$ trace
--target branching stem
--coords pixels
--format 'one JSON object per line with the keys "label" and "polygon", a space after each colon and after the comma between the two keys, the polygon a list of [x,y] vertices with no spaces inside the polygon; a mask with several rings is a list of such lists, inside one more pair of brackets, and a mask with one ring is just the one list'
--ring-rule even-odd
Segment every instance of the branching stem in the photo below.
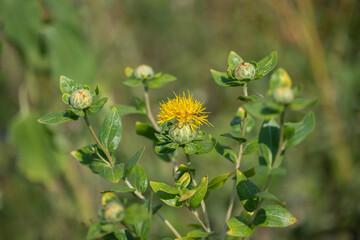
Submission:
{"label": "branching stem", "polygon": [[[233,209],[236,191],[237,185],[237,178],[235,178],[234,181],[231,195],[228,209],[226,214],[225,221],[221,235],[221,240],[224,240],[225,238],[227,227],[226,221],[231,217],[231,214]],[[240,142],[238,154],[236,161],[235,168],[235,174],[240,167],[241,160],[243,153],[244,144]],[[241,135],[243,136],[245,135],[246,125],[247,113],[245,112],[242,129]],[[245,84],[243,88],[244,96],[248,96],[247,86]]]}
{"label": "branching stem", "polygon": [[[86,124],[90,131],[93,137],[108,159],[110,163],[112,168],[114,167],[114,164],[111,158],[110,154],[104,147],[96,135],[90,123],[86,111],[84,117]],[[167,226],[173,233],[177,238],[181,238],[181,236],[169,221],[159,212],[156,213],[160,218]],[[134,195],[136,196],[141,200],[145,202],[147,200],[146,199],[138,190],[134,191]],[[125,182],[128,187],[133,188],[134,188],[130,182],[126,179],[125,178]],[[151,207],[154,209],[154,208],[152,205]]]}
{"label": "branching stem", "polygon": [[104,147],[101,143],[97,136],[96,135],[92,127],[92,126],[89,121],[88,116],[86,110],[85,112],[84,119],[89,130],[96,142],[101,149],[102,150],[109,161],[110,164],[113,169],[115,166],[110,154]]}

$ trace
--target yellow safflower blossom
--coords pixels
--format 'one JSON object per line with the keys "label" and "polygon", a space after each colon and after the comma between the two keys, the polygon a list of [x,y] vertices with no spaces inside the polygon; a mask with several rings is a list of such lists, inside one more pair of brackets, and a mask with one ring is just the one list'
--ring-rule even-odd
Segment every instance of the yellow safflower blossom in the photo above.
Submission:
{"label": "yellow safflower blossom", "polygon": [[183,91],[183,96],[174,94],[176,98],[172,99],[168,99],[168,101],[160,103],[161,107],[160,112],[157,117],[159,118],[158,124],[162,124],[170,120],[176,119],[177,123],[183,125],[188,123],[193,131],[198,128],[203,124],[210,126],[213,126],[207,121],[208,112],[204,112],[206,108],[202,106],[202,103],[194,99],[192,95],[188,91],[188,97]]}

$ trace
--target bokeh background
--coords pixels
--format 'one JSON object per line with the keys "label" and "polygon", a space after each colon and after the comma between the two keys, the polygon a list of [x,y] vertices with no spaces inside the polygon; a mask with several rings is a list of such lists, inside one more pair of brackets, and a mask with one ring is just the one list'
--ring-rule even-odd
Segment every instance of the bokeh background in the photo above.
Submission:
{"label": "bokeh background", "polygon": [[[143,63],[153,66],[155,70],[173,74],[179,79],[163,88],[150,91],[153,112],[158,113],[158,102],[188,89],[203,102],[211,113],[210,121],[215,127],[205,129],[222,142],[236,147],[232,142],[221,138],[219,134],[231,130],[229,123],[240,104],[235,98],[242,93],[240,88],[223,88],[215,85],[208,69],[226,70],[227,56],[232,49],[247,60],[259,60],[274,50],[278,51],[279,65],[288,71],[294,83],[303,85],[303,97],[318,97],[318,103],[313,108],[317,123],[315,130],[306,141],[287,152],[284,167],[289,170],[285,176],[275,178],[269,190],[287,202],[287,206],[299,221],[291,227],[284,229],[263,229],[257,232],[254,239],[360,239],[360,179],[359,175],[360,139],[360,66],[360,13],[359,2],[355,0],[255,0],[251,1],[241,0],[137,0],[0,0],[0,52],[1,56],[0,85],[0,239],[84,239],[88,225],[96,219],[96,213],[100,206],[100,191],[114,187],[81,165],[68,153],[93,141],[81,120],[48,127],[38,124],[35,120],[43,114],[64,109],[58,85],[59,76],[64,75],[92,86],[100,85],[101,96],[109,96],[109,101],[99,116],[90,119],[98,130],[103,116],[115,104],[134,104],[133,96],[142,97],[143,89],[126,87],[121,83],[125,80],[124,69],[127,65],[133,67]],[[143,116],[123,116],[124,131],[121,144],[116,154],[117,158],[126,161],[142,146],[147,146],[140,163],[147,171],[149,180],[171,182],[171,164],[162,161],[153,153],[152,144],[142,137],[135,135],[135,121],[147,121]],[[213,151],[210,155],[194,157],[193,163],[198,169],[197,178],[208,173],[210,178],[232,170],[232,164]],[[232,186],[228,184],[208,197],[209,211],[216,231],[221,229]],[[183,234],[189,228],[182,223],[193,221],[187,211],[163,207],[162,211]],[[150,239],[160,239],[171,234],[155,216]],[[269,76],[248,86],[250,93],[266,93]],[[243,170],[257,164],[256,153],[245,157],[242,166]],[[305,115],[305,111],[288,114],[287,121],[299,121]],[[258,178],[255,182],[264,186],[264,179]],[[133,199],[131,195],[118,195],[122,197]],[[234,213],[240,209],[237,203]],[[183,161],[181,154],[178,161]]]}

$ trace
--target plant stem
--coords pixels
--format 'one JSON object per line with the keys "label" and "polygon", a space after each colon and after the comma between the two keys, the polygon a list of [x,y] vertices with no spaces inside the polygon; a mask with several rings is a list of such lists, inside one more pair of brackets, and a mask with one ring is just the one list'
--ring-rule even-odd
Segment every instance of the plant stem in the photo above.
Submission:
{"label": "plant stem", "polygon": [[144,86],[144,93],[145,103],[146,107],[147,115],[151,123],[157,132],[160,132],[161,130],[158,125],[157,125],[152,113],[150,105],[149,95],[148,90],[149,90],[147,86]]}
{"label": "plant stem", "polygon": [[[86,124],[90,131],[93,137],[104,153],[105,155],[108,159],[112,167],[114,167],[114,164],[109,153],[103,146],[96,135],[90,123],[86,111],[84,117]],[[159,212],[157,212],[157,214],[160,218],[168,227],[174,234],[177,238],[181,238],[181,236],[167,219]],[[146,199],[140,192],[136,190],[134,193],[138,198],[145,202],[147,200]],[[133,188],[134,188],[130,182],[126,179],[125,178],[125,182],[128,187]],[[154,208],[152,205],[151,207],[154,209]]]}
{"label": "plant stem", "polygon": [[[226,221],[231,217],[231,215],[233,208],[234,204],[235,196],[237,185],[237,177],[235,177],[234,181],[231,195],[228,209],[226,214],[225,221],[221,235],[221,240],[224,240],[225,238],[227,227]],[[240,167],[243,151],[243,143],[240,143],[239,148],[238,155],[236,160],[235,169],[235,175],[236,173],[236,172]],[[246,125],[247,113],[245,112],[242,129],[241,135],[243,136],[245,135]],[[247,86],[245,84],[243,88],[244,96],[248,96]]]}
{"label": "plant stem", "polygon": [[[181,238],[181,236],[170,222],[169,222],[159,211],[155,213],[160,217],[160,218],[167,226],[173,233],[177,238]],[[136,190],[132,193],[136,196],[141,200],[145,202],[146,200],[146,198],[138,191]],[[126,185],[130,188],[134,188],[130,182],[126,179],[125,181]],[[154,209],[154,208],[151,204],[151,208]]]}
{"label": "plant stem", "polygon": [[[279,139],[279,143],[278,148],[274,161],[271,166],[271,169],[276,168],[277,163],[279,160],[284,149],[284,128],[285,112],[287,107],[285,105],[285,108],[280,117],[280,124]],[[258,212],[261,207],[263,202],[264,202],[264,199],[261,199],[254,212],[253,216],[249,225],[250,226],[252,225]],[[272,177],[272,173],[270,172],[265,186],[263,192],[268,192],[270,185]]]}
{"label": "plant stem", "polygon": [[[206,226],[209,230],[211,229],[210,220],[207,212],[206,205],[204,200],[202,200],[201,203],[202,212],[203,212],[206,224]],[[185,154],[186,156],[187,161],[188,163],[189,168],[191,163],[190,155],[188,154]],[[192,172],[190,172],[190,175],[193,182],[196,187],[197,183],[194,177]]]}
{"label": "plant stem", "polygon": [[115,166],[113,161],[111,157],[109,152],[105,149],[96,135],[89,121],[88,116],[86,110],[85,112],[84,119],[89,130],[96,142],[101,149],[104,153],[109,161],[112,168]]}
{"label": "plant stem", "polygon": [[206,227],[206,226],[198,216],[190,207],[186,201],[185,202],[185,203],[190,212],[195,219],[202,227],[207,233],[211,231],[211,230]]}

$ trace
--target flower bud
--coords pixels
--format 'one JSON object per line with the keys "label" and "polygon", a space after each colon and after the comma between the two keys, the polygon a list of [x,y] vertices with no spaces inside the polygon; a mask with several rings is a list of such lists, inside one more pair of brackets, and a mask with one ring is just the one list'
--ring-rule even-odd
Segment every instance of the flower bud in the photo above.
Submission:
{"label": "flower bud", "polygon": [[154,72],[152,68],[150,66],[146,65],[141,65],[137,67],[134,72],[136,78],[141,79],[150,78],[154,76]]}
{"label": "flower bud", "polygon": [[105,207],[104,212],[105,219],[110,222],[121,221],[123,218],[125,214],[124,213],[124,209],[122,205],[117,202],[112,202]]}
{"label": "flower bud", "polygon": [[116,202],[117,198],[114,194],[110,192],[107,192],[103,194],[102,199],[102,205],[105,206],[110,202],[114,200],[115,200]]}
{"label": "flower bud", "polygon": [[288,104],[292,102],[294,98],[294,94],[291,88],[289,87],[278,87],[272,92],[272,96],[276,102],[283,104]]}
{"label": "flower bud", "polygon": [[70,97],[70,102],[71,106],[75,109],[82,110],[87,108],[91,105],[93,101],[93,97],[89,90],[84,89],[80,89],[72,93]]}
{"label": "flower bud", "polygon": [[244,79],[250,79],[254,77],[256,73],[256,70],[254,66],[250,63],[246,62],[242,62],[234,69],[233,74],[234,77],[239,80]]}
{"label": "flower bud", "polygon": [[177,143],[181,144],[185,144],[190,142],[195,139],[197,135],[197,131],[192,130],[190,124],[176,124],[172,125],[169,131],[169,134],[172,140]]}

